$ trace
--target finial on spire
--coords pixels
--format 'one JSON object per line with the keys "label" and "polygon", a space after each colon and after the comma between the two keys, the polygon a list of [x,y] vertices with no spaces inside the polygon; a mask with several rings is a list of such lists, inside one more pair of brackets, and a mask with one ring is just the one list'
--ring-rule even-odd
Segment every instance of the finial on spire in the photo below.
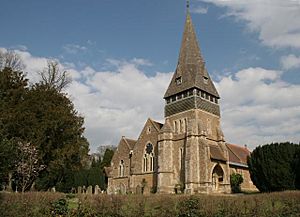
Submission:
{"label": "finial on spire", "polygon": [[188,0],[186,2],[186,6],[188,10],[190,6],[190,1]]}

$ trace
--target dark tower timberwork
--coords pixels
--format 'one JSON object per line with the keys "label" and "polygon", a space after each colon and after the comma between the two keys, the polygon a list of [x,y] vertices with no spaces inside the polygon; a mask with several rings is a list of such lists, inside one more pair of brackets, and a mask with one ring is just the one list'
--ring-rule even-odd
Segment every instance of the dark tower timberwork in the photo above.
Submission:
{"label": "dark tower timberwork", "polygon": [[206,69],[204,60],[201,53],[189,10],[189,2],[187,2],[187,12],[182,42],[177,66],[175,72],[164,96],[165,102],[165,123],[159,136],[158,143],[158,191],[164,193],[169,193],[174,191],[174,187],[179,186],[185,189],[185,193],[208,192],[230,192],[229,176],[228,151],[226,147],[223,134],[220,125],[220,109],[218,104],[220,97]]}

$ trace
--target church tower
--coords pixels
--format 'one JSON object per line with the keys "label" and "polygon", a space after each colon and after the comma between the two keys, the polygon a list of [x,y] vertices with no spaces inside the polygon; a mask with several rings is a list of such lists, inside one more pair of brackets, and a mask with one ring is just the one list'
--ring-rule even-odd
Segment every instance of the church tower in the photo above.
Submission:
{"label": "church tower", "polygon": [[187,11],[183,36],[177,66],[174,74],[164,96],[165,103],[165,123],[158,138],[158,192],[165,193],[170,193],[176,191],[183,191],[186,193],[209,192],[230,192],[228,154],[220,124],[220,112],[219,101],[220,97],[207,71],[199,46],[189,10],[189,3],[187,3]]}

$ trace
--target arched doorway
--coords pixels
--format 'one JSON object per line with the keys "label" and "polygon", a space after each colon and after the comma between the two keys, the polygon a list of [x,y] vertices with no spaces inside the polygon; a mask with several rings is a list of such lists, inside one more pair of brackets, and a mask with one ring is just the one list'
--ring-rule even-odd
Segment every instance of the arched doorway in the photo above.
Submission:
{"label": "arched doorway", "polygon": [[214,168],[212,174],[212,183],[213,189],[211,190],[215,191],[219,191],[220,189],[220,184],[223,184],[224,177],[224,173],[222,168],[218,163]]}

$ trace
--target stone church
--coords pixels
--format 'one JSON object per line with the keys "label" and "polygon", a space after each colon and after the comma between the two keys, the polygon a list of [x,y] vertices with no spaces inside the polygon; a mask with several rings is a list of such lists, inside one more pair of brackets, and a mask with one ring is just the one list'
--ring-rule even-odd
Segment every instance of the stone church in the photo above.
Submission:
{"label": "stone church", "polygon": [[220,108],[219,101],[220,97],[207,71],[199,46],[188,7],[178,62],[175,72],[164,96],[165,104],[164,114],[165,120],[164,125],[149,118],[146,122],[137,140],[122,137],[112,159],[110,167],[104,168],[108,179],[108,193],[170,193],[183,192],[188,194],[201,193],[231,193],[230,174],[239,172],[243,177],[242,189],[256,189],[250,178],[247,163],[247,157],[250,153],[247,147],[230,144],[225,142],[220,123]]}

